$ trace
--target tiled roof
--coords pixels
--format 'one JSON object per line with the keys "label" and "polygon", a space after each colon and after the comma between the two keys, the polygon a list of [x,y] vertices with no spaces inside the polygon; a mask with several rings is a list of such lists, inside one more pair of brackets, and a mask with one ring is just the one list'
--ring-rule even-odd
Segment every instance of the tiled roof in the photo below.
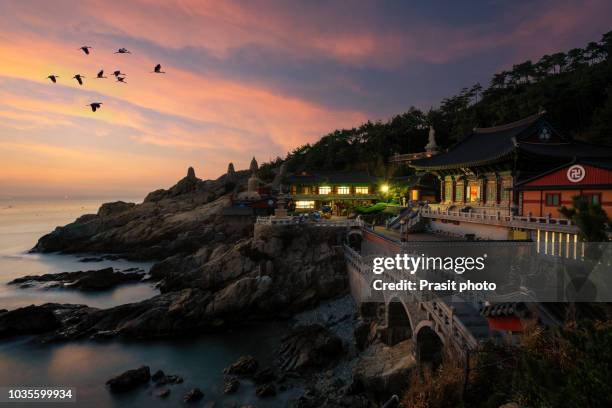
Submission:
{"label": "tiled roof", "polygon": [[437,169],[463,167],[493,163],[511,154],[517,146],[520,139],[532,134],[540,129],[544,121],[541,114],[536,114],[518,121],[503,125],[486,128],[475,128],[474,132],[458,143],[447,152],[423,159],[413,161],[411,165],[418,169]]}
{"label": "tiled roof", "polygon": [[292,184],[323,184],[327,183],[334,184],[339,184],[343,183],[350,184],[368,184],[375,183],[380,180],[378,177],[372,176],[365,172],[355,171],[351,172],[304,172],[292,175],[287,178],[287,181]]}
{"label": "tiled roof", "polygon": [[[506,158],[515,152],[527,157],[531,156],[583,161],[587,160],[598,161],[606,165],[612,155],[612,147],[596,145],[566,138],[558,134],[543,117],[543,112],[518,121],[503,125],[487,128],[475,128],[471,134],[451,148],[448,152],[439,154],[431,157],[413,161],[410,165],[421,170],[447,169],[490,164]],[[554,136],[549,140],[540,141],[537,137],[544,129]]]}

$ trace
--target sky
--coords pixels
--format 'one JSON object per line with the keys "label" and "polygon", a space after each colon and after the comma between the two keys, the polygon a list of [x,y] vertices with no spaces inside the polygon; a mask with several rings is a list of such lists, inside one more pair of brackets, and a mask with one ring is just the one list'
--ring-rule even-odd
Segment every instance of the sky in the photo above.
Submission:
{"label": "sky", "polygon": [[[612,2],[604,0],[424,1],[212,1],[194,0],[68,1],[0,0],[0,198],[20,196],[140,197],[155,189],[169,187],[186,174],[188,165],[194,167],[199,178],[217,178],[232,161],[238,169],[247,168],[253,155],[263,163],[339,128],[351,128],[369,120],[385,120],[414,106],[425,110],[477,81],[486,86],[492,74],[527,59],[537,60],[541,55],[582,46],[612,29]],[[116,83],[109,73],[117,69],[127,74],[126,84]],[[86,104],[102,101],[102,108],[94,114]],[[164,74],[150,73],[156,63],[161,63]],[[78,73],[86,77],[81,87],[72,77]],[[121,46],[130,50],[132,54],[113,54]],[[105,69],[107,79],[95,79],[98,70]],[[84,45],[93,47],[89,56],[78,49]],[[51,74],[59,75],[57,85],[45,78]]]}

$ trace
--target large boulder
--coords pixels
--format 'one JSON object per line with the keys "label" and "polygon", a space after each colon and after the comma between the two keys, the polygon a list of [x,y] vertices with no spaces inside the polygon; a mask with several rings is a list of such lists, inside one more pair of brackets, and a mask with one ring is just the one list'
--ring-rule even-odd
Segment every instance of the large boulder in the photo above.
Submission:
{"label": "large boulder", "polygon": [[310,370],[317,370],[327,367],[341,356],[343,349],[342,340],[332,333],[326,328],[320,325],[315,324],[294,328],[292,332],[283,338],[279,352],[279,367],[285,371],[293,371],[302,372]]}
{"label": "large boulder", "polygon": [[61,324],[60,321],[50,309],[32,305],[0,314],[0,338],[29,334],[37,334],[47,332],[59,328]]}
{"label": "large boulder", "polygon": [[396,394],[401,395],[408,385],[411,373],[415,369],[417,365],[414,355],[414,346],[412,340],[406,340],[390,347],[380,344],[378,349],[371,355],[360,358],[353,370],[353,388],[362,390],[375,399],[387,398],[391,395]]}
{"label": "large boulder", "polygon": [[130,391],[149,382],[151,378],[150,370],[148,366],[142,366],[138,368],[126,371],[119,375],[108,380],[106,384],[112,392],[125,392]]}
{"label": "large boulder", "polygon": [[225,369],[224,370],[224,374],[230,375],[247,376],[251,376],[255,374],[259,366],[258,361],[254,357],[250,356],[242,356],[235,362]]}

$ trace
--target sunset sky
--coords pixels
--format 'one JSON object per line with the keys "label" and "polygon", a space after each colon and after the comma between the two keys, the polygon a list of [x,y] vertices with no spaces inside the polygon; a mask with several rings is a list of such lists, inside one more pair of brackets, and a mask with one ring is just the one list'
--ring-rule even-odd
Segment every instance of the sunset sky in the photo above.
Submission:
{"label": "sunset sky", "polygon": [[[138,197],[153,189],[172,186],[192,165],[200,178],[217,178],[232,160],[238,169],[246,168],[253,154],[262,163],[338,128],[355,126],[366,120],[386,119],[413,106],[425,109],[479,80],[485,86],[492,74],[517,62],[584,45],[612,29],[612,2],[603,0],[571,1],[326,1],[250,1],[238,2],[190,0],[88,1],[0,1],[0,198],[15,196],[71,196]],[[109,75],[115,68],[127,73],[127,84],[116,83],[113,79],[93,79],[102,67]],[[94,114],[86,105],[92,102],[103,102],[102,109]],[[155,63],[160,63],[167,74],[150,74]],[[71,77],[78,72],[86,77],[82,87]],[[77,49],[84,44],[93,47],[89,57]],[[119,47],[129,48],[131,55],[112,54]],[[55,85],[46,78],[51,73],[61,76]]]}

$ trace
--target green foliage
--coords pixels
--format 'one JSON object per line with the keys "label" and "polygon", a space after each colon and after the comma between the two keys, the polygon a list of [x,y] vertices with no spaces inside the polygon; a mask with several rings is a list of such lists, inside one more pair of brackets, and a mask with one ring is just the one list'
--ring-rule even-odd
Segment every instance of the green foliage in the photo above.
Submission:
{"label": "green foliage", "polygon": [[382,212],[387,207],[387,203],[381,202],[380,202],[373,205],[367,207],[361,206],[357,206],[355,209],[358,214],[372,214]]}
{"label": "green foliage", "polygon": [[432,125],[436,130],[437,143],[443,148],[449,147],[471,132],[474,127],[491,126],[520,119],[543,109],[547,111],[549,120],[562,132],[580,139],[612,145],[612,57],[612,31],[603,35],[601,42],[591,42],[582,49],[577,48],[564,53],[545,55],[537,61],[527,61],[516,64],[509,70],[494,74],[488,87],[484,88],[479,84],[463,89],[456,95],[443,100],[438,108],[425,112],[413,107],[387,121],[367,122],[356,128],[337,130],[322,137],[318,142],[299,147],[286,155],[287,171],[316,170],[363,170],[379,176],[388,176],[386,162],[395,153],[421,152],[427,142],[428,126]]}
{"label": "green foliage", "polygon": [[609,219],[606,213],[599,204],[592,204],[580,196],[574,196],[572,200],[573,207],[569,208],[562,206],[559,210],[564,216],[572,220],[577,226],[579,230],[579,236],[581,240],[588,242],[603,242],[608,241],[607,226]]}
{"label": "green foliage", "polygon": [[[498,407],[501,401],[517,401],[520,406],[541,407],[612,407],[612,384],[609,380],[612,373],[612,326],[607,323],[590,323],[580,328],[566,328],[555,334],[545,333],[541,331],[527,334],[521,347],[505,348],[490,346],[478,355],[475,374],[471,381],[469,397],[474,402],[476,407]],[[487,399],[481,396],[496,396]]]}

